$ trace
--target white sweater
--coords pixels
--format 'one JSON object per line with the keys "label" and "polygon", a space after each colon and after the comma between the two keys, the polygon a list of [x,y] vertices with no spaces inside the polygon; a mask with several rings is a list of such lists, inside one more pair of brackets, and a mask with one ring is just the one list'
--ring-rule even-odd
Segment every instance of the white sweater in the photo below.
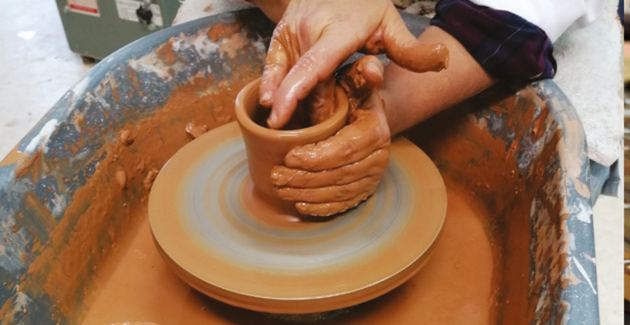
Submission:
{"label": "white sweater", "polygon": [[526,1],[512,0],[469,0],[473,3],[495,9],[507,11],[516,14],[541,28],[554,43],[566,30],[581,28],[595,21],[602,14],[606,0],[530,0]]}

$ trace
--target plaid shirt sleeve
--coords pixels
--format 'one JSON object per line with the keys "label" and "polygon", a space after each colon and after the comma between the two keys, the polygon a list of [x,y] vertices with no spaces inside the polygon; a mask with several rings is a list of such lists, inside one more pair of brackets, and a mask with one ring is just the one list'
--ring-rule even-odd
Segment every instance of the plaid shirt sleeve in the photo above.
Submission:
{"label": "plaid shirt sleeve", "polygon": [[536,80],[554,78],[557,66],[553,54],[553,45],[543,30],[519,16],[509,12],[476,5],[466,0],[441,0],[436,7],[436,14],[430,23],[444,30],[457,39],[491,76],[495,78],[513,80]]}

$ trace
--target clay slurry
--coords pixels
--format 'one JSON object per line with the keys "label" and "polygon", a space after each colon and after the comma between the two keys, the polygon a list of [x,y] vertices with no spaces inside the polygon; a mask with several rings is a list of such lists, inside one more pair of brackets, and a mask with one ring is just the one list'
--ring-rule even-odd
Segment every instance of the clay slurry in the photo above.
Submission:
{"label": "clay slurry", "polygon": [[[300,104],[297,109],[295,113],[287,124],[279,130],[297,130],[305,128],[312,126],[308,119],[307,112],[303,105]],[[256,109],[253,114],[252,119],[256,124],[266,128],[268,128],[267,120],[271,112],[271,109],[259,105]]]}

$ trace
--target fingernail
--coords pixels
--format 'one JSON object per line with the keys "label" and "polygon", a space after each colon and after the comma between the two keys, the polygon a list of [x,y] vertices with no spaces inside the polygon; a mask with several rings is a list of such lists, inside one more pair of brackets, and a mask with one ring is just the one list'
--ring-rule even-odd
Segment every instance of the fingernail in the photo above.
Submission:
{"label": "fingernail", "polygon": [[271,114],[267,120],[267,123],[270,128],[275,129],[276,129],[277,121],[277,116],[275,112],[275,111],[272,110]]}
{"label": "fingernail", "polygon": [[268,104],[272,99],[272,95],[270,91],[267,91],[261,96],[260,101],[262,103]]}
{"label": "fingernail", "polygon": [[373,73],[378,74],[380,73],[380,67],[377,63],[373,62],[368,62],[365,67],[366,71],[369,71]]}

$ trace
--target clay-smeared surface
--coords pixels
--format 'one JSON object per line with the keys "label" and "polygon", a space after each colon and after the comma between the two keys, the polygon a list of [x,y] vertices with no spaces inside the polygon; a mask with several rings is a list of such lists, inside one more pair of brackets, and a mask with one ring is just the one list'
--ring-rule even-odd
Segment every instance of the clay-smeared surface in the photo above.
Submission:
{"label": "clay-smeared surface", "polygon": [[[146,55],[135,57],[117,67],[114,81],[110,71],[87,94],[83,92],[89,79],[82,81],[60,102],[75,105],[69,108],[66,120],[52,120],[48,125],[59,127],[43,136],[26,149],[19,147],[25,153],[14,152],[5,164],[18,164],[14,177],[29,186],[39,183],[34,191],[25,193],[23,202],[12,207],[22,210],[11,224],[13,232],[3,234],[5,246],[25,242],[15,255],[19,257],[21,275],[13,275],[1,291],[12,292],[17,298],[4,295],[0,316],[3,323],[63,323],[83,306],[85,293],[90,289],[92,275],[101,268],[101,263],[115,248],[111,245],[130,222],[128,211],[140,203],[150,189],[159,169],[184,144],[203,132],[203,128],[211,129],[234,120],[234,99],[239,90],[258,75],[263,63],[253,57],[233,56],[230,51],[256,49],[252,53],[264,54],[263,39],[242,30],[242,22],[201,29],[182,39],[172,38]],[[234,67],[228,76],[211,74],[211,54],[231,62],[246,60],[248,65],[228,64]],[[194,63],[195,70],[185,69],[191,57],[206,61]],[[0,189],[0,203],[6,202],[7,195]],[[191,135],[186,127],[191,124],[197,129]]]}
{"label": "clay-smeared surface", "polygon": [[[462,195],[455,189],[449,189],[446,223],[433,255],[422,271],[402,286],[388,294],[360,306],[335,320],[336,324],[404,324],[493,324],[493,251],[482,222],[488,218],[473,200]],[[95,287],[83,313],[82,324],[105,324],[129,321],[140,322],[153,322],[164,325],[169,324],[272,324],[276,323],[260,314],[224,304],[203,295],[192,289],[172,273],[155,248],[147,218],[146,206],[132,213],[136,223],[130,228],[130,232],[117,242],[116,249],[95,277]]]}
{"label": "clay-smeared surface", "polygon": [[[585,157],[583,133],[579,132],[579,119],[567,109],[553,115],[550,106],[563,99],[545,100],[540,94],[558,94],[555,86],[545,85],[521,88],[513,95],[514,89],[501,85],[410,130],[406,135],[432,157],[447,182],[460,184],[488,209],[490,218],[486,221],[492,242],[502,248],[495,262],[497,288],[497,323],[517,324],[525,319],[532,323],[556,321],[566,321],[569,313],[581,314],[587,320],[594,316],[587,308],[576,310],[566,302],[556,298],[565,290],[586,289],[583,299],[592,299],[597,292],[595,280],[589,276],[594,264],[583,259],[585,254],[568,256],[573,248],[587,246],[587,242],[571,241],[571,235],[590,233],[590,207],[583,201],[589,198],[575,194],[570,203],[566,203],[566,186],[579,195],[577,188],[585,181]],[[581,156],[569,157],[567,152],[579,152]],[[577,275],[581,282],[574,281]]]}

